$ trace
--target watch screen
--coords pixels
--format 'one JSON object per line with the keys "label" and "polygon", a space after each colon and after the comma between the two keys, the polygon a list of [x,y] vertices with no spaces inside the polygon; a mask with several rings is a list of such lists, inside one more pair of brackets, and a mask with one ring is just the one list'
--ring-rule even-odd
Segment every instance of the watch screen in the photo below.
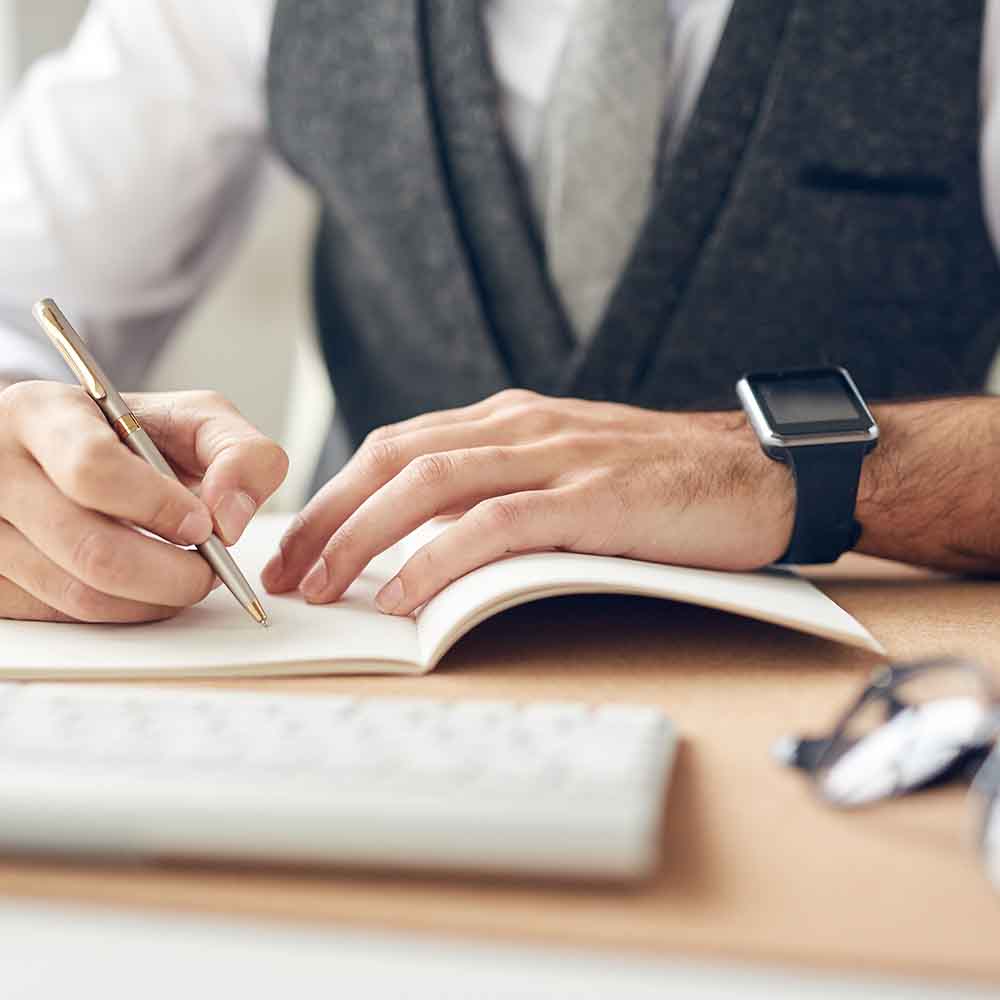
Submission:
{"label": "watch screen", "polygon": [[813,371],[763,376],[752,379],[752,386],[775,431],[782,434],[801,434],[866,430],[872,424],[857,393],[838,369],[821,369]]}

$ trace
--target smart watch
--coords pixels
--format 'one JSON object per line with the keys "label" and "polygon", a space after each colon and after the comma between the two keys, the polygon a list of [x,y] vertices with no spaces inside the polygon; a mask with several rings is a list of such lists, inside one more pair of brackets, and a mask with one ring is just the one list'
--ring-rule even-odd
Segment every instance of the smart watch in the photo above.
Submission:
{"label": "smart watch", "polygon": [[790,466],[796,486],[796,511],[790,545],[778,562],[802,564],[833,562],[856,544],[862,529],[854,517],[863,458],[878,444],[878,426],[850,375],[842,366],[753,373],[743,376],[736,386],[740,402],[766,455]]}

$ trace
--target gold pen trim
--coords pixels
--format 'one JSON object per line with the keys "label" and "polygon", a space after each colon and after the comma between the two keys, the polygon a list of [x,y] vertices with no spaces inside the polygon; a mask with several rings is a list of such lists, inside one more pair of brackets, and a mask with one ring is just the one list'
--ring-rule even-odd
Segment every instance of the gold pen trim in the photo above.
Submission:
{"label": "gold pen trim", "polygon": [[96,401],[107,399],[107,390],[81,355],[73,341],[75,335],[67,321],[64,325],[62,313],[50,298],[37,302],[33,311],[36,319],[50,340],[57,349],[90,396]]}
{"label": "gold pen trim", "polygon": [[131,435],[141,429],[139,422],[133,413],[130,411],[117,419],[112,426],[120,438],[124,441]]}

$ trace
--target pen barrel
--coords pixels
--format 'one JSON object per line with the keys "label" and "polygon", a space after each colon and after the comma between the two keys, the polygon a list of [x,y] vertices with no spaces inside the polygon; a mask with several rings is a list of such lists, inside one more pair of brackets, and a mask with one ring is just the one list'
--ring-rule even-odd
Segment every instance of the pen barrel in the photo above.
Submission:
{"label": "pen barrel", "polygon": [[248,609],[254,604],[258,603],[256,595],[229,552],[221,540],[214,535],[196,548],[206,560],[222,582],[243,606]]}
{"label": "pen barrel", "polygon": [[[178,479],[174,471],[162,456],[145,430],[131,417],[136,426],[127,428],[127,433],[120,433],[124,442],[134,453],[154,467],[162,474],[172,479]],[[126,416],[116,422],[116,430],[123,419],[127,420]]]}
{"label": "pen barrel", "polygon": [[[214,535],[205,542],[197,546],[197,550],[206,560],[222,582],[244,607],[249,607],[257,601],[255,593],[226,547],[219,538]],[[143,428],[135,421],[135,428],[129,427],[129,433],[122,435],[124,441],[133,452],[146,461],[164,475],[174,479],[178,478]]]}

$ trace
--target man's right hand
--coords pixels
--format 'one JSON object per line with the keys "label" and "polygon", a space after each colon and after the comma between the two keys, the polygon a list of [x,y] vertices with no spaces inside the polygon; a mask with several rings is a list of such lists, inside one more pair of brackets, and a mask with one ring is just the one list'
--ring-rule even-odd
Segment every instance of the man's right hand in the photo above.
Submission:
{"label": "man's right hand", "polygon": [[[134,622],[160,620],[202,600],[213,587],[214,575],[200,554],[180,548],[204,542],[214,529],[229,546],[237,541],[256,510],[279,487],[287,471],[287,457],[280,447],[259,433],[222,396],[206,392],[127,395],[125,399],[185,485],[165,477],[128,450],[83,390],[56,382],[18,382],[0,391],[0,618],[49,621]],[[159,539],[136,531],[131,524],[147,530]]]}

